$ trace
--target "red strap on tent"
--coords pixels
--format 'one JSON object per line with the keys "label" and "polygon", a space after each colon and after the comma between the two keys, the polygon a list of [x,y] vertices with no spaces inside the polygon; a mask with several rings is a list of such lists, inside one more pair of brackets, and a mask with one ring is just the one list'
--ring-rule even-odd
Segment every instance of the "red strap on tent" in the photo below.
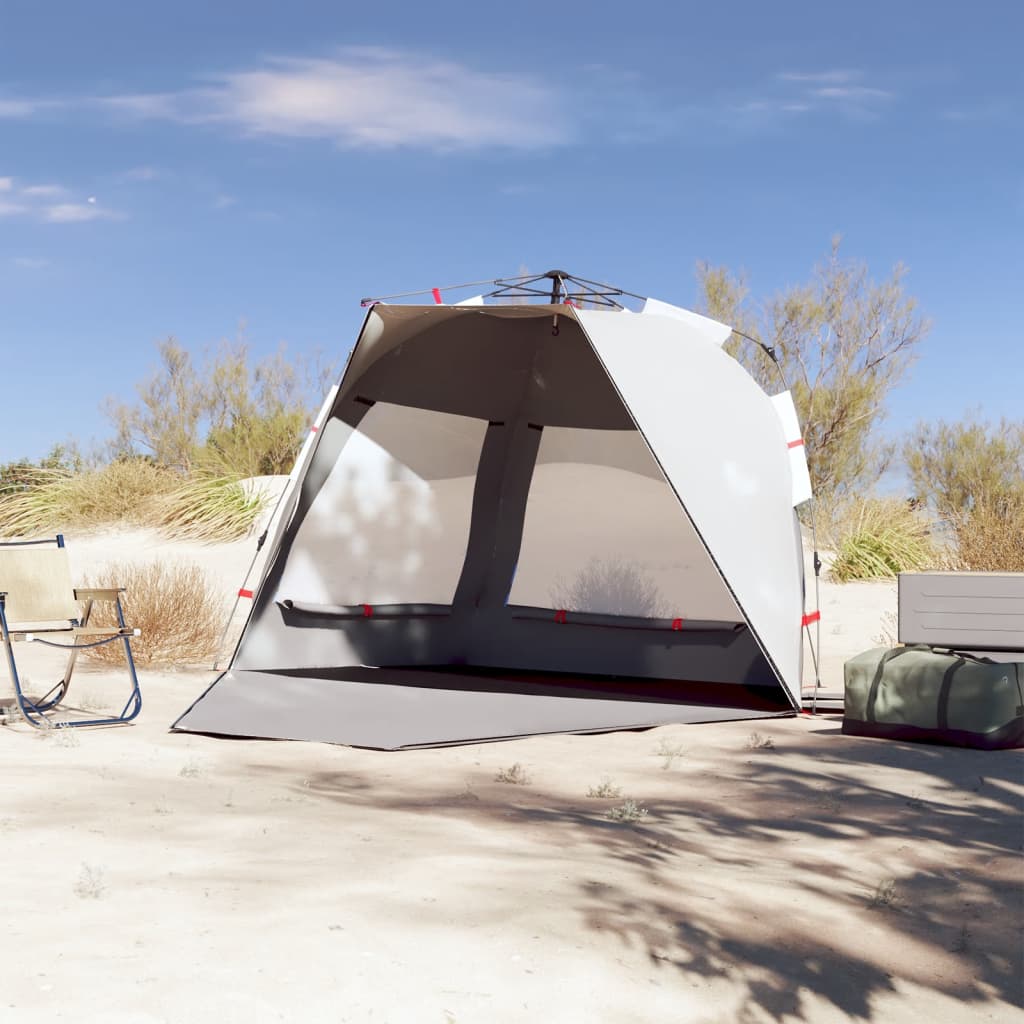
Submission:
{"label": "red strap on tent", "polygon": [[567,614],[566,610],[557,610],[555,613],[554,620],[556,623],[565,624],[567,621]]}
{"label": "red strap on tent", "polygon": [[316,424],[312,425],[310,429],[312,433],[314,433],[318,432],[318,428]]}
{"label": "red strap on tent", "polygon": [[802,619],[802,626],[807,626],[820,620],[821,616],[820,610],[804,615]]}
{"label": "red strap on tent", "polygon": [[363,617],[369,618],[373,616],[374,612],[373,606],[369,604],[363,604]]}
{"label": "red strap on tent", "polygon": [[239,589],[238,594],[239,598],[245,598],[252,599],[254,595],[253,591],[245,589]]}
{"label": "red strap on tent", "polygon": [[678,631],[682,630],[683,626],[683,618],[676,618],[672,620],[671,629],[674,631]]}
{"label": "red strap on tent", "polygon": [[440,289],[436,287],[432,289],[432,293],[434,300],[436,304],[442,304],[443,302],[441,295]]}
{"label": "red strap on tent", "polygon": [[795,440],[788,443],[787,447],[791,449],[797,448],[805,445],[804,438],[799,438]]}

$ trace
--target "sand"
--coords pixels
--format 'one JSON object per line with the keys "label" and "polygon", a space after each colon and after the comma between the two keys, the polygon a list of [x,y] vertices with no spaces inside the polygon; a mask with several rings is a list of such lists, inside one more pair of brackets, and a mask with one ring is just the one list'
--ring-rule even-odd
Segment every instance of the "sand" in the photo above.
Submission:
{"label": "sand", "polygon": [[[139,1022],[624,1022],[1014,1022],[1022,1020],[1024,758],[1019,751],[982,752],[843,737],[837,716],[663,728],[590,737],[560,736],[433,750],[384,753],[304,743],[227,740],[168,733],[168,725],[215,677],[208,668],[142,673],[145,709],[132,727],[40,734],[19,723],[0,728],[0,871],[4,880],[0,1020]],[[838,688],[843,659],[874,644],[895,608],[895,587],[873,584],[836,587],[822,588],[824,684]],[[196,559],[233,595],[254,552],[253,540],[215,547],[168,543],[144,532],[68,539],[76,575],[87,574],[116,557]],[[110,672],[82,668],[70,702],[99,703],[124,683]],[[634,800],[637,820],[616,822],[608,815]],[[527,780],[515,784],[495,779],[518,763]],[[587,795],[605,782],[617,796]]]}

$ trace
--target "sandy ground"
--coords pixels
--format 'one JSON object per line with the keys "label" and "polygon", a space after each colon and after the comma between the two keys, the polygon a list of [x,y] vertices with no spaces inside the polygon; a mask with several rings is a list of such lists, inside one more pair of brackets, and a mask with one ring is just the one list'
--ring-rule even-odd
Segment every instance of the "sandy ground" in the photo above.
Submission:
{"label": "sandy ground", "polygon": [[[168,725],[214,678],[210,670],[142,674],[145,710],[130,728],[39,734],[18,723],[0,729],[0,871],[5,881],[0,937],[0,1020],[139,1022],[624,1022],[1018,1022],[1022,1017],[1024,759],[1019,751],[989,753],[843,737],[837,716],[667,728],[588,737],[558,736],[445,749],[384,753],[302,743],[225,740],[168,733]],[[825,685],[838,687],[844,658],[874,644],[895,604],[894,587],[822,585]],[[215,547],[164,544],[147,534],[119,535],[119,556],[191,558],[206,566],[233,595],[253,552],[253,541]],[[122,687],[121,677],[83,667],[76,678],[71,704],[101,705]],[[110,537],[69,539],[76,575],[90,573],[112,557]],[[645,814],[624,823],[608,818],[629,799]],[[496,780],[518,763],[526,781]],[[617,796],[587,795],[605,782]]]}

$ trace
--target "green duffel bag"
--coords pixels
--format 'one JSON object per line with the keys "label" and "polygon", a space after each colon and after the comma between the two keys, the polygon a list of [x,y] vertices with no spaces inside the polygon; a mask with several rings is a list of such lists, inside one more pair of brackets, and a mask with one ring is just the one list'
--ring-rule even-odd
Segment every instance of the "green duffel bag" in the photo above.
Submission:
{"label": "green duffel bag", "polygon": [[851,735],[868,736],[988,749],[1024,747],[1024,663],[1000,663],[923,646],[873,649],[844,663],[845,682],[843,732]]}

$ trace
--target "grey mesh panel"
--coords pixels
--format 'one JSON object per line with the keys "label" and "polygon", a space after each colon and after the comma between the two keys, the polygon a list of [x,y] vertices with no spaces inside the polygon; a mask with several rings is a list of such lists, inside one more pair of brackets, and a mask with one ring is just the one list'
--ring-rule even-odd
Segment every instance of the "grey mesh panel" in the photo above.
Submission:
{"label": "grey mesh panel", "polygon": [[742,615],[638,431],[612,431],[545,428],[530,490],[517,574],[510,595],[511,603],[564,609],[669,618],[679,617],[741,621]]}
{"label": "grey mesh panel", "polygon": [[323,604],[451,603],[461,574],[469,530],[476,469],[487,422],[379,402],[368,410],[348,439],[318,495],[295,534],[288,561],[277,587],[278,598]]}

